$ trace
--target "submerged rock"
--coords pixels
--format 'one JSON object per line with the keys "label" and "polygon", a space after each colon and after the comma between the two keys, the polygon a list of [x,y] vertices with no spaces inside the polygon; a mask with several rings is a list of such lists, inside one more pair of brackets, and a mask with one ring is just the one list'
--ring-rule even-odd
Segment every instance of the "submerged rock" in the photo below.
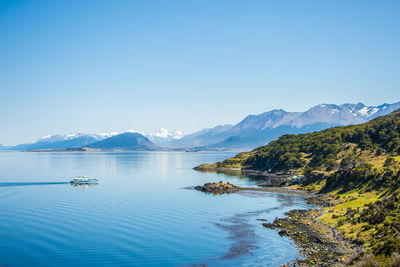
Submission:
{"label": "submerged rock", "polygon": [[240,190],[240,188],[229,183],[230,182],[225,183],[221,181],[220,182],[212,183],[207,183],[202,186],[196,186],[195,189],[196,190],[208,193],[217,194],[232,193],[236,192]]}

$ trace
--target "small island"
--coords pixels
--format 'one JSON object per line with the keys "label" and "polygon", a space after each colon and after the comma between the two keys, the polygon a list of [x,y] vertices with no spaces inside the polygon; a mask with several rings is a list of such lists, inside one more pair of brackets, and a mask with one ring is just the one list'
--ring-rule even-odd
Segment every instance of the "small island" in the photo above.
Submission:
{"label": "small island", "polygon": [[315,195],[314,193],[302,190],[294,189],[287,186],[272,186],[250,187],[243,187],[234,185],[228,182],[225,183],[221,181],[213,183],[207,183],[202,186],[195,186],[194,189],[202,192],[214,194],[218,195],[234,193],[242,191],[251,191],[266,192],[281,193],[297,195],[305,197],[314,197]]}
{"label": "small island", "polygon": [[217,194],[227,194],[237,192],[241,189],[240,188],[228,182],[225,183],[221,181],[220,182],[212,183],[207,183],[202,186],[197,186],[193,189],[200,191],[208,193]]}

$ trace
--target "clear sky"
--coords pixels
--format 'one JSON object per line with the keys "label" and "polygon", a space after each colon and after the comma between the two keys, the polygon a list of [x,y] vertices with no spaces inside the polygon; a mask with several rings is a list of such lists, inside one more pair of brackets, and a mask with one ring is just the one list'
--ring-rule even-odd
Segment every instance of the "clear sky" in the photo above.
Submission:
{"label": "clear sky", "polygon": [[400,101],[400,1],[284,1],[220,0],[144,1],[77,1],[11,1],[1,0],[0,5],[0,143],[11,144],[31,141],[43,135],[76,132],[104,132],[134,129],[145,132],[153,132],[160,127],[179,130],[189,133],[219,124],[236,123],[249,114],[257,114],[276,108],[282,108],[289,111],[302,111],[321,103],[363,103],[367,105],[376,105]]}

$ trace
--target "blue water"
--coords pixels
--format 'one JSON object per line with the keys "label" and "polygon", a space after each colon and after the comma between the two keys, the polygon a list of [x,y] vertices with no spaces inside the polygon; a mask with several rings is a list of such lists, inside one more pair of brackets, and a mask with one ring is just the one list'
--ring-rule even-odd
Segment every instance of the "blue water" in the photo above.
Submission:
{"label": "blue water", "polygon": [[[0,266],[184,266],[202,264],[210,266],[278,266],[296,257],[298,252],[290,240],[279,236],[276,231],[264,228],[257,219],[267,219],[271,221],[276,217],[280,217],[288,210],[309,207],[301,197],[274,193],[248,192],[216,196],[184,188],[219,180],[241,185],[256,185],[249,179],[195,171],[191,168],[203,162],[214,162],[230,157],[233,153],[142,152],[122,153],[58,153],[0,152]],[[85,188],[78,188],[66,183],[76,175],[87,175],[99,179],[99,184]]]}

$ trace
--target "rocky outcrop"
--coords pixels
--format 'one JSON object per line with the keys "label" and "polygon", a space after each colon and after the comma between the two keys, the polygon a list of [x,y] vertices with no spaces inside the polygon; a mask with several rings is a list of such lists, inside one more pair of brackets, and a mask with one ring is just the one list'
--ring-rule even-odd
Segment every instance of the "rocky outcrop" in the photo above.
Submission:
{"label": "rocky outcrop", "polygon": [[202,186],[197,186],[193,189],[200,191],[208,193],[217,194],[233,193],[238,191],[241,189],[240,188],[229,183],[230,182],[225,183],[221,181],[220,182],[212,183],[207,183]]}

